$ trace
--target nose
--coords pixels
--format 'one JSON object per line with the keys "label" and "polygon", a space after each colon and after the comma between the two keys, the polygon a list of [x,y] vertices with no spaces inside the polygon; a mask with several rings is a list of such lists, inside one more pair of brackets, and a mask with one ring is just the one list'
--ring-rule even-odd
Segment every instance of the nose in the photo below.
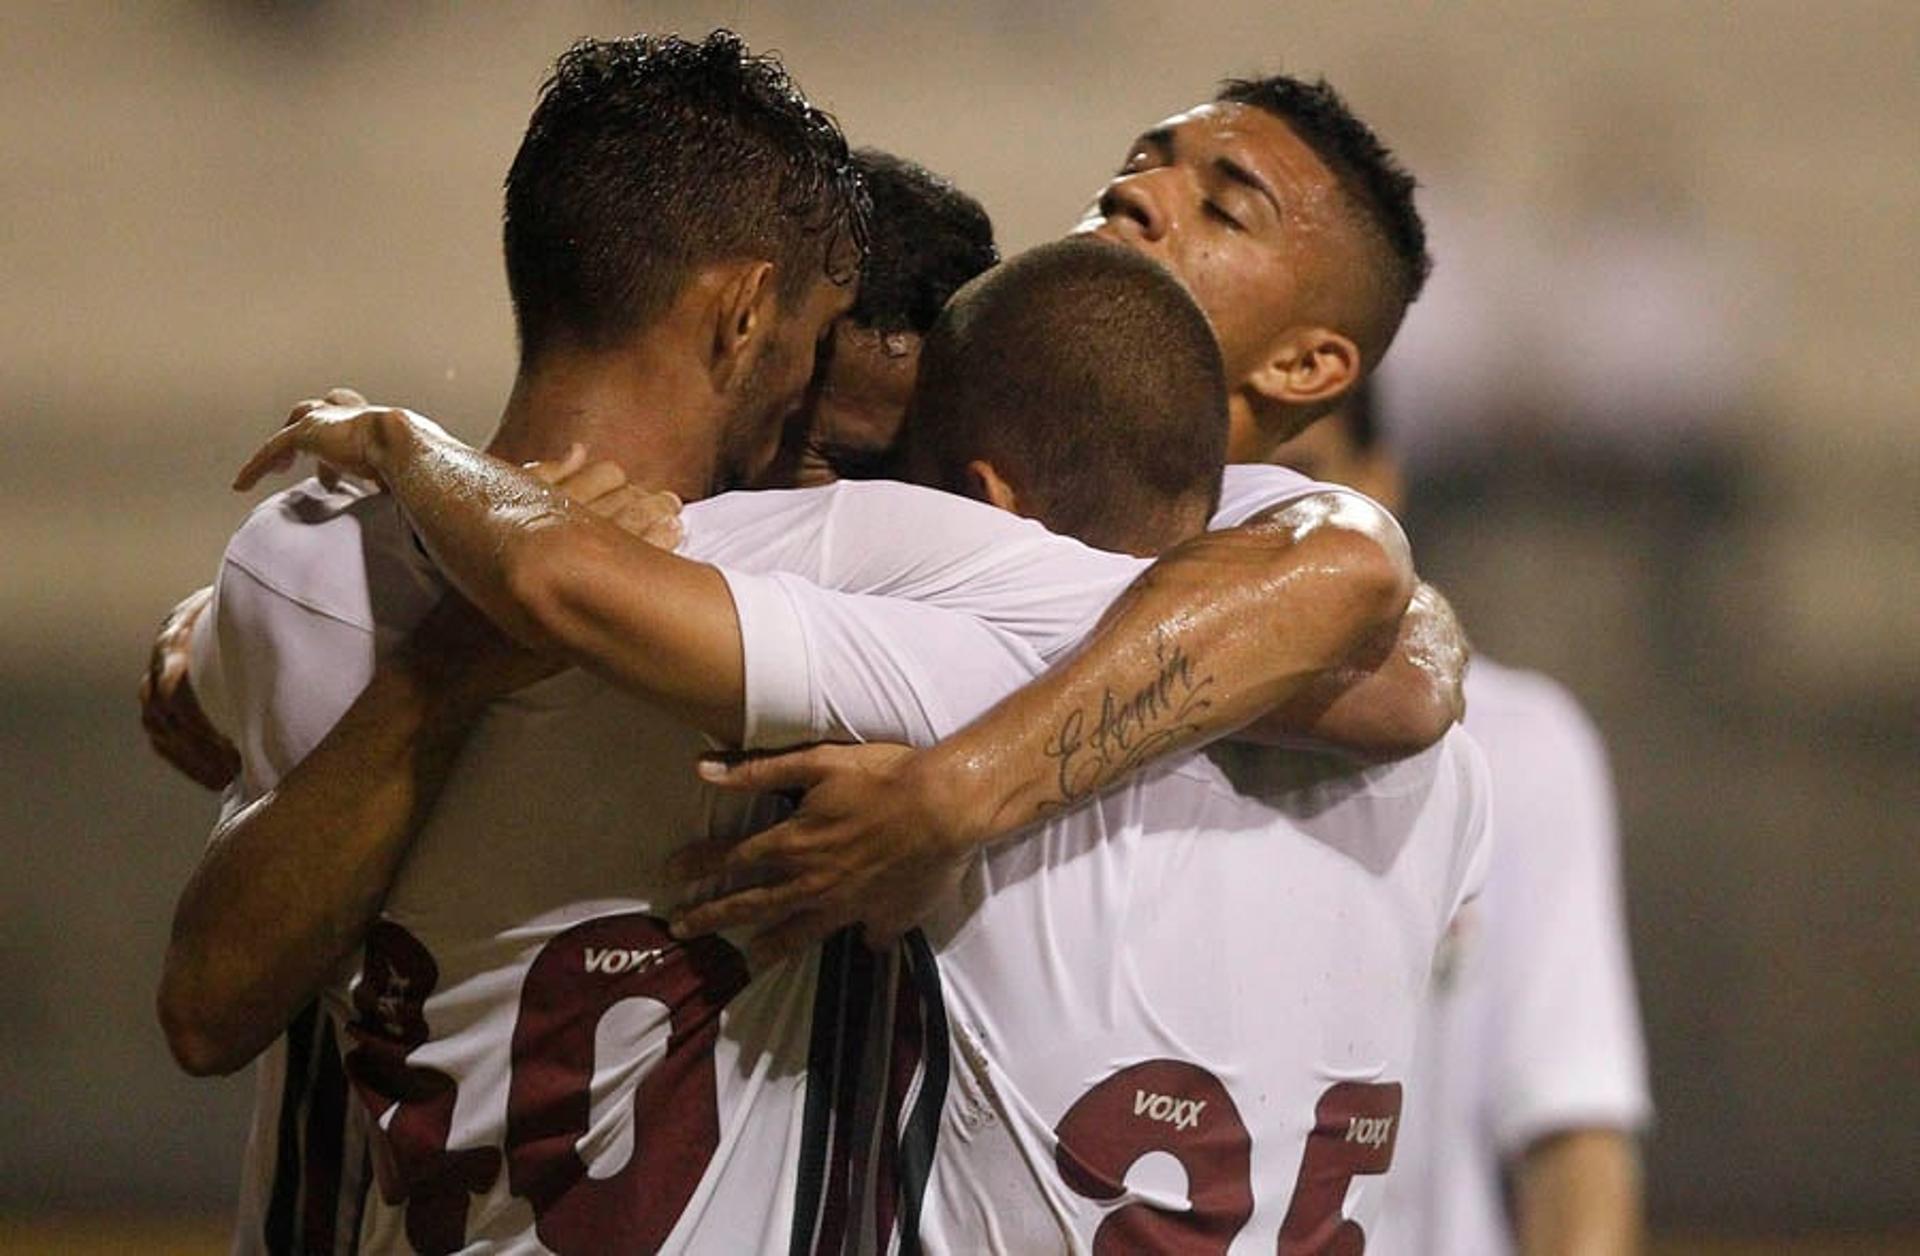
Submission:
{"label": "nose", "polygon": [[1127,219],[1137,223],[1142,239],[1156,243],[1166,235],[1170,219],[1170,213],[1163,190],[1157,186],[1160,181],[1154,178],[1158,171],[1144,171],[1114,179],[1102,192],[1098,202],[1099,214],[1108,219]]}

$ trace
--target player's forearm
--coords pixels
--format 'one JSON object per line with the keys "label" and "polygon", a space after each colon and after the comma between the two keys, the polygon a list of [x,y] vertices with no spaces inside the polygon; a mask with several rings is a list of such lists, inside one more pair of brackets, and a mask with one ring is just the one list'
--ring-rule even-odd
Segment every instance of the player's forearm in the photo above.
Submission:
{"label": "player's forearm", "polygon": [[382,424],[375,460],[380,476],[400,501],[438,565],[457,588],[508,635],[527,647],[589,668],[719,738],[738,740],[746,687],[738,621],[725,581],[717,571],[632,537],[523,470],[465,446],[428,425],[398,417]]}
{"label": "player's forearm", "polygon": [[986,841],[1094,794],[1152,761],[1228,734],[1269,711],[1306,699],[1329,674],[1393,631],[1408,603],[1414,581],[1404,543],[1308,510],[1300,513],[1196,538],[1167,553],[1114,604],[1077,654],[920,758],[912,770],[927,789],[945,793],[970,837]]}
{"label": "player's forearm", "polygon": [[180,1066],[194,1074],[229,1073],[255,1057],[314,995],[361,939],[375,917],[408,843],[445,776],[473,708],[454,686],[440,684],[429,671],[404,664],[384,666],[339,723],[275,789],[230,821],[214,838],[178,902],[158,1000],[159,1015]]}
{"label": "player's forearm", "polygon": [[1630,1135],[1614,1129],[1585,1129],[1558,1134],[1533,1143],[1522,1156],[1516,1175],[1516,1221],[1521,1251],[1527,1256],[1630,1256],[1640,1250],[1641,1228],[1640,1172],[1636,1147]]}
{"label": "player's forearm", "polygon": [[1298,698],[1264,715],[1234,736],[1239,740],[1337,750],[1367,762],[1391,762],[1430,747],[1465,715],[1464,682],[1470,653],[1465,634],[1445,597],[1424,582],[1416,590],[1396,631],[1381,651],[1367,651],[1308,687]]}

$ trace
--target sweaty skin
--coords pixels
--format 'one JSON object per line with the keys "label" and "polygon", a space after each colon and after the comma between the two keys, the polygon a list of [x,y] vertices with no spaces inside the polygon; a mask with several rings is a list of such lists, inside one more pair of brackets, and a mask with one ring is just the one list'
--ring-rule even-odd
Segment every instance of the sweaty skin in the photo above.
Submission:
{"label": "sweaty skin", "polygon": [[[1327,734],[1321,723],[1341,690],[1327,682],[1347,667],[1366,672],[1390,649],[1413,586],[1410,560],[1392,519],[1349,498],[1309,498],[1246,527],[1195,537],[1166,554],[1112,609],[1078,655],[912,766],[944,781],[939,825],[919,830],[918,843],[870,842],[858,874],[832,877],[780,829],[725,851],[696,846],[678,864],[689,878],[742,866],[787,872],[789,884],[707,905],[683,923],[704,931],[717,911],[771,924],[805,908],[805,927],[766,939],[782,951],[851,920],[865,921],[878,937],[923,911],[938,885],[919,875],[894,875],[893,863],[954,866],[977,846],[1128,775],[1149,760],[1231,732],[1273,710],[1271,735]],[[737,741],[744,690],[737,621],[722,580],[712,569],[651,548],[586,515],[522,472],[467,449],[425,421],[398,411],[325,407],[283,431],[242,471],[242,486],[301,450],[386,484],[398,497],[453,583],[520,643],[587,665],[717,736]],[[1401,741],[1424,746],[1439,736],[1453,716],[1451,710],[1423,718],[1434,727]]]}

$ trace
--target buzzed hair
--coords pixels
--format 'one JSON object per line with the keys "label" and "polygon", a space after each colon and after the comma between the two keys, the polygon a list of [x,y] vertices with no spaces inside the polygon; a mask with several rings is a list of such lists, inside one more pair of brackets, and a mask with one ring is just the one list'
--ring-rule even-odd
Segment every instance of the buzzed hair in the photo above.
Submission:
{"label": "buzzed hair", "polygon": [[1164,267],[1125,247],[1084,236],[1037,246],[975,280],[955,295],[927,338],[906,426],[907,464],[917,478],[956,491],[968,490],[967,464],[984,459],[1015,489],[1021,509],[1054,530],[1107,549],[1148,555],[1203,529],[1217,504],[1228,431],[1224,368],[1213,329],[1189,293]]}
{"label": "buzzed hair", "polygon": [[1359,234],[1366,263],[1360,300],[1361,325],[1353,329],[1370,371],[1391,343],[1410,304],[1417,298],[1432,268],[1424,224],[1413,198],[1418,183],[1369,126],[1357,117],[1325,78],[1310,82],[1282,74],[1252,79],[1227,79],[1219,88],[1215,101],[1256,107],[1283,121],[1327,166],[1336,178],[1348,208],[1347,218]]}

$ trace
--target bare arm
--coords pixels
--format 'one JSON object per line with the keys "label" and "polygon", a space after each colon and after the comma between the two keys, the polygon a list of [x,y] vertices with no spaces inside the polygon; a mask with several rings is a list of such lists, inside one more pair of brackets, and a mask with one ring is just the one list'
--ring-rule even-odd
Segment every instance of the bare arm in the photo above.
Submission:
{"label": "bare arm", "polygon": [[1641,1224],[1640,1172],[1637,1150],[1630,1135],[1614,1129],[1581,1129],[1550,1136],[1528,1146],[1516,1167],[1516,1227],[1525,1256],[1630,1256],[1640,1250]]}
{"label": "bare arm", "polygon": [[1366,762],[1386,762],[1409,756],[1429,747],[1465,715],[1464,683],[1469,657],[1468,641],[1449,603],[1431,584],[1418,584],[1385,655],[1363,648],[1346,664],[1329,672],[1291,702],[1263,716],[1234,736],[1239,740],[1337,751]]}
{"label": "bare arm", "polygon": [[1329,497],[1300,502],[1249,525],[1193,538],[1165,554],[1110,608],[1079,652],[951,738],[921,754],[915,770],[921,780],[940,779],[955,837],[980,843],[1003,835],[1098,792],[1157,758],[1197,746],[1275,711],[1288,732],[1311,731],[1333,702],[1342,670],[1386,656],[1415,587],[1411,561],[1397,523],[1357,498]]}
{"label": "bare arm", "polygon": [[1333,494],[1293,504],[1254,524],[1195,538],[1164,555],[1111,607],[1078,653],[950,738],[919,752],[893,747],[818,747],[783,757],[707,767],[715,783],[746,789],[810,789],[795,817],[735,847],[711,844],[689,848],[675,869],[688,878],[784,876],[783,883],[744,890],[685,912],[675,926],[686,934],[742,925],[763,926],[762,954],[794,950],[847,923],[863,923],[871,941],[882,941],[918,920],[956,863],[973,850],[1100,791],[1159,757],[1197,746],[1277,709],[1287,736],[1313,730],[1350,688],[1342,669],[1377,665],[1389,654],[1414,587],[1411,563],[1396,523],[1362,499]]}
{"label": "bare arm", "polygon": [[407,648],[383,666],[334,729],[271,791],[228,821],[215,835],[177,904],[158,1000],[159,1016],[176,1060],[195,1075],[232,1072],[259,1054],[314,995],[360,940],[377,914],[400,858],[449,768],[479,699],[435,665],[431,651]]}
{"label": "bare arm", "polygon": [[501,629],[524,646],[591,669],[722,740],[738,741],[742,725],[744,674],[738,620],[724,579],[715,568],[683,558],[639,539],[525,470],[470,448],[416,415],[385,408],[318,406],[303,412],[252,459],[236,482],[241,488],[304,451],[342,469],[378,480],[400,501],[443,573]]}

